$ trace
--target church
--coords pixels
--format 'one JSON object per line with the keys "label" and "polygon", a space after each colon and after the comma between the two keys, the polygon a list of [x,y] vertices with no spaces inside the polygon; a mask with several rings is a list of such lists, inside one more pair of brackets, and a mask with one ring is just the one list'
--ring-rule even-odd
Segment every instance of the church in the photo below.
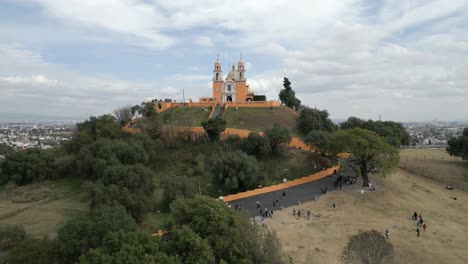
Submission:
{"label": "church", "polygon": [[223,75],[222,64],[218,57],[214,65],[212,90],[213,88],[213,95],[211,98],[203,97],[205,98],[200,98],[200,102],[204,102],[211,101],[217,104],[224,104],[230,102],[250,102],[254,100],[254,93],[249,90],[247,83],[245,65],[245,63],[241,56],[236,68],[234,63],[231,69],[227,76],[223,80]]}

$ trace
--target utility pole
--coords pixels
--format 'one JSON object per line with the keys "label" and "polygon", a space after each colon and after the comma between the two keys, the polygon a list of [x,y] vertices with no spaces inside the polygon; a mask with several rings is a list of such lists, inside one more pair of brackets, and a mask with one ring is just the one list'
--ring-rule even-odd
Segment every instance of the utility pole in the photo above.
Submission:
{"label": "utility pole", "polygon": [[183,104],[185,107],[185,101],[184,88],[183,91]]}

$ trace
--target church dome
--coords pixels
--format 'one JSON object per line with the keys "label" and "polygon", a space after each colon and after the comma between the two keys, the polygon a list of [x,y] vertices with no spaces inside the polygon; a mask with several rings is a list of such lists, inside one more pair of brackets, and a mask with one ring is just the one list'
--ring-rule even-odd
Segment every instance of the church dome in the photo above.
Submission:
{"label": "church dome", "polygon": [[226,81],[234,81],[238,80],[238,78],[237,73],[235,69],[235,65],[233,63],[232,68],[232,69],[226,77]]}

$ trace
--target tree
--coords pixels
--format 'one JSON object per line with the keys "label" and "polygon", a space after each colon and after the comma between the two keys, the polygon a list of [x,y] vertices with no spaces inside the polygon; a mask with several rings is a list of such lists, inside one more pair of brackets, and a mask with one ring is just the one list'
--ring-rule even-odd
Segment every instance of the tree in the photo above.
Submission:
{"label": "tree", "polygon": [[51,240],[47,238],[40,239],[34,238],[27,238],[14,247],[9,254],[10,258],[12,264],[43,264],[56,263],[57,259],[56,250],[56,246],[55,241]]}
{"label": "tree", "polygon": [[131,114],[134,115],[139,114],[144,117],[153,117],[157,115],[156,109],[155,108],[153,102],[141,102],[141,104],[140,105],[136,105],[132,107],[131,108]]}
{"label": "tree", "polygon": [[176,264],[175,258],[170,257],[161,251],[158,239],[152,237],[148,234],[144,234],[133,232],[127,232],[119,231],[108,233],[104,238],[101,246],[95,249],[92,249],[85,254],[82,255],[79,259],[79,264],[110,263],[159,263]]}
{"label": "tree", "polygon": [[220,136],[220,135],[226,128],[226,122],[223,118],[218,116],[219,117],[212,118],[207,121],[202,122],[201,124],[205,131],[208,135],[210,139],[215,140],[219,140]]}
{"label": "tree", "polygon": [[318,130],[311,130],[304,140],[306,144],[307,144],[312,148],[316,149],[319,152],[324,155],[330,152],[331,150],[330,146],[333,135],[330,132]]}
{"label": "tree", "polygon": [[261,173],[257,160],[253,157],[248,155],[243,152],[238,150],[238,151],[229,152],[227,153],[216,161],[214,166],[213,171],[217,181],[225,188],[230,191],[245,191],[257,185],[259,177]]}
{"label": "tree", "polygon": [[391,170],[399,161],[399,154],[398,150],[389,144],[382,138],[374,132],[365,129],[355,128],[357,129],[343,130],[337,131],[335,139],[342,147],[341,151],[350,151],[352,160],[357,164],[356,170],[361,176],[363,180],[363,186],[368,186],[369,182],[368,174],[370,173],[379,174],[383,176],[387,175]]}
{"label": "tree", "polygon": [[25,239],[27,237],[23,227],[14,225],[0,225],[0,263],[10,263],[10,257],[9,252]]}
{"label": "tree", "polygon": [[298,127],[304,134],[308,134],[311,130],[317,130],[326,131],[331,133],[336,130],[336,126],[329,117],[329,113],[325,110],[313,109],[306,106],[301,112],[299,117],[297,121]]}
{"label": "tree", "polygon": [[289,78],[284,77],[283,85],[284,89],[280,90],[279,97],[282,103],[283,104],[290,108],[295,109],[296,109],[300,106],[301,102],[298,98],[295,97],[295,93],[292,89],[291,86],[291,82],[287,79]]}
{"label": "tree", "polygon": [[256,132],[251,132],[248,136],[244,141],[242,145],[242,148],[247,154],[256,156],[257,157],[264,157],[270,155],[272,151],[270,144],[270,142],[267,136],[263,136]]}
{"label": "tree", "polygon": [[196,233],[187,225],[183,225],[183,226],[174,230],[165,240],[163,245],[166,251],[170,255],[176,256],[179,263],[207,264],[214,263],[214,256],[213,251],[209,244],[208,240],[202,238]]}
{"label": "tree", "polygon": [[65,149],[70,152],[77,153],[83,146],[91,144],[96,141],[100,138],[115,139],[121,138],[122,134],[120,123],[111,115],[104,115],[97,117],[91,116],[88,120],[77,124],[77,128],[71,140],[65,145]]}
{"label": "tree", "polygon": [[145,214],[153,209],[152,196],[154,188],[152,177],[153,172],[149,169],[141,164],[137,164],[135,165],[121,165],[111,166],[104,170],[101,180],[97,183],[91,184],[89,190],[91,198],[91,208],[99,207],[103,205],[112,206],[116,206],[120,205],[124,206],[129,213],[139,222]]}
{"label": "tree", "polygon": [[81,255],[86,253],[92,248],[96,248],[102,245],[104,237],[109,233],[119,231],[123,231],[127,232],[135,230],[136,226],[135,222],[131,216],[126,211],[124,207],[109,207],[106,206],[93,209],[88,216],[80,216],[69,221],[63,227],[59,229],[57,239],[59,256],[61,263],[75,263]]}
{"label": "tree", "polygon": [[396,147],[400,147],[402,145],[409,145],[409,141],[410,137],[409,134],[401,123],[390,121],[376,121],[370,120],[366,121],[355,117],[349,117],[348,120],[340,124],[340,129],[348,129],[359,128],[366,129],[372,131],[385,138],[388,143]]}
{"label": "tree", "polygon": [[365,231],[360,230],[357,234],[350,237],[348,242],[343,251],[341,258],[344,263],[349,264],[367,263],[371,264],[377,264],[392,263],[393,257],[393,247],[391,243],[379,232],[375,230]]}
{"label": "tree", "polygon": [[14,149],[11,147],[3,143],[0,143],[0,155],[6,155],[10,154],[14,152]]}
{"label": "tree", "polygon": [[282,145],[287,145],[292,139],[290,132],[287,128],[283,128],[281,127],[277,124],[275,124],[273,128],[265,131],[265,134],[268,139],[270,143],[271,148],[273,152],[277,152],[278,151],[278,147]]}
{"label": "tree", "polygon": [[190,198],[195,196],[195,192],[187,176],[169,176],[162,179],[161,186],[164,189],[163,196],[163,202],[168,210],[170,203],[174,200],[178,198]]}
{"label": "tree", "polygon": [[132,120],[133,117],[132,108],[131,106],[125,106],[117,108],[113,112],[114,116],[115,116],[122,126],[123,126]]}
{"label": "tree", "polygon": [[447,143],[448,143],[448,147],[446,149],[448,153],[452,156],[460,157],[464,160],[468,160],[468,128],[464,128],[462,135],[458,137],[454,137],[449,139]]}

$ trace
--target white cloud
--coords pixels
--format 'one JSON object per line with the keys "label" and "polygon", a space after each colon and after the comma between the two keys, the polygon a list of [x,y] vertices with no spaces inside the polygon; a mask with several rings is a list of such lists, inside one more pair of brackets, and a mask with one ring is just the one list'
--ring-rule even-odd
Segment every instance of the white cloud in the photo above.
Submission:
{"label": "white cloud", "polygon": [[197,38],[196,38],[195,42],[199,45],[201,46],[208,47],[213,47],[214,45],[214,44],[211,38],[207,36],[201,36]]}
{"label": "white cloud", "polygon": [[15,76],[5,77],[0,77],[0,81],[4,81],[9,84],[16,85],[27,85],[36,86],[40,85],[47,86],[55,86],[59,85],[59,81],[57,80],[51,80],[46,77],[47,76],[41,75],[34,75],[30,77]]}

